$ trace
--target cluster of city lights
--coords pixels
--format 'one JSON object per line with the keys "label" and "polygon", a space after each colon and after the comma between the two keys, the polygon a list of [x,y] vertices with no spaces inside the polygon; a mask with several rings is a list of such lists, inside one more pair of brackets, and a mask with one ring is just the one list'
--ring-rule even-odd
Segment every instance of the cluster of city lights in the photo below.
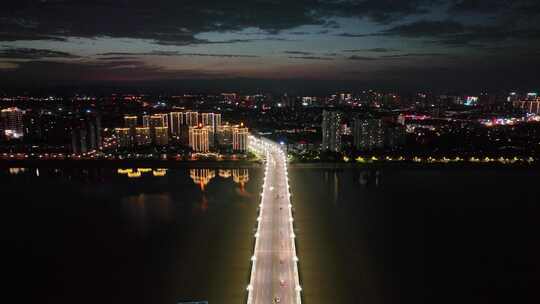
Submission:
{"label": "cluster of city lights", "polygon": [[[496,163],[508,165],[515,164],[533,164],[536,160],[532,157],[525,158],[523,157],[487,157],[446,157],[420,157],[416,156],[411,158],[402,156],[396,157],[392,157],[388,156],[384,157],[367,157],[365,158],[360,156],[353,160],[359,163],[388,162],[403,162],[426,163],[439,163],[443,164],[454,163]],[[352,162],[351,158],[345,156],[343,159],[346,162]]]}

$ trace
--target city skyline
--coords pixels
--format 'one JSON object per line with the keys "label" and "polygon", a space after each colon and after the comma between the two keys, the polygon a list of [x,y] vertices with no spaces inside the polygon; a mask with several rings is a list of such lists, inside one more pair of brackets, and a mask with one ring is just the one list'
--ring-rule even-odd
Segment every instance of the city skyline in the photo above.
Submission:
{"label": "city skyline", "polygon": [[225,89],[239,88],[327,89],[360,86],[438,88],[450,89],[469,88],[534,88],[539,86],[537,68],[540,27],[535,20],[540,14],[540,5],[530,0],[508,1],[435,1],[413,0],[395,2],[366,0],[362,1],[296,1],[292,3],[281,1],[237,1],[218,4],[207,1],[188,2],[160,1],[150,3],[143,1],[9,1],[0,14],[0,74],[3,87],[44,87],[56,85],[108,84],[115,85],[144,85]]}

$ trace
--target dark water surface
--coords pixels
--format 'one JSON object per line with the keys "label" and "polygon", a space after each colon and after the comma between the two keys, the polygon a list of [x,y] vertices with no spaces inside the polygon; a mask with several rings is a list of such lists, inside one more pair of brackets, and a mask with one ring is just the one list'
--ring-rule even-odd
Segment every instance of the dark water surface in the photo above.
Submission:
{"label": "dark water surface", "polygon": [[[140,178],[130,178],[112,169],[41,169],[37,178],[35,169],[25,171],[4,169],[0,175],[2,210],[0,217],[2,248],[2,275],[7,283],[2,299],[14,298],[8,303],[162,303],[173,304],[180,301],[207,300],[211,303],[240,303],[244,301],[252,249],[252,231],[255,225],[262,170],[255,169],[222,171],[224,178],[219,176],[219,170],[197,170],[169,169],[164,177],[155,177],[152,171],[142,173]],[[239,182],[247,176],[250,180],[242,186]],[[203,185],[214,173],[207,185]]]}
{"label": "dark water surface", "polygon": [[352,170],[334,171],[311,169],[291,169],[290,174],[297,232],[301,274],[305,304],[334,303],[540,303],[540,237],[538,233],[540,222],[540,173],[534,171],[454,170],[406,170],[364,171]]}
{"label": "dark water surface", "polygon": [[[212,304],[245,303],[245,287],[248,281],[256,215],[263,172],[259,169],[222,171],[210,170],[169,169],[162,178],[159,171],[145,170],[139,178],[131,178],[112,169],[40,169],[16,170],[0,169],[1,227],[3,292],[2,297],[10,303],[95,303],[174,304],[180,301],[207,300]],[[540,303],[540,198],[540,172],[522,170],[399,170],[365,171],[350,169],[339,171],[291,168],[290,174],[305,304],[348,303]]]}

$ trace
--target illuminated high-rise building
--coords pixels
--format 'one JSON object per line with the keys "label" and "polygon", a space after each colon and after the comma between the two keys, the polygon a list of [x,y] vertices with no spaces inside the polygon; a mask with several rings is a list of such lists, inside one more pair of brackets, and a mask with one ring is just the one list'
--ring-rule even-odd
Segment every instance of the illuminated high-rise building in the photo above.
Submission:
{"label": "illuminated high-rise building", "polygon": [[151,115],[143,115],[142,118],[142,126],[146,128],[149,128],[150,126],[150,119]]}
{"label": "illuminated high-rise building", "polygon": [[228,124],[224,125],[218,126],[216,132],[216,141],[219,146],[231,146],[232,148],[232,128],[234,127]]}
{"label": "illuminated high-rise building", "polygon": [[101,120],[100,116],[94,113],[85,113],[83,114],[77,114],[70,118],[67,127],[71,132],[71,152],[79,154],[82,153],[86,153],[99,150],[102,146],[101,135]]}
{"label": "illuminated high-rise building", "polygon": [[209,133],[209,145],[211,148],[214,147],[215,141],[216,140],[215,135],[217,131],[217,129],[221,124],[221,114],[215,113],[201,113],[201,122],[203,126],[208,127]]}
{"label": "illuminated high-rise building", "polygon": [[[157,135],[156,128],[165,128],[167,132],[167,143],[168,141],[168,114],[154,114],[152,115],[143,115],[143,127],[149,129],[150,137],[152,142],[159,145]],[[165,137],[163,129],[160,129],[160,137],[161,135],[160,143],[164,142],[164,137]]]}
{"label": "illuminated high-rise building", "polygon": [[370,117],[365,118],[359,117],[354,118],[354,132],[353,130],[354,144],[357,149],[363,151],[368,151],[376,149],[380,149],[384,147],[385,141],[385,132],[383,122],[381,119],[372,118]]}
{"label": "illuminated high-rise building", "polygon": [[129,138],[130,145],[133,145],[135,141],[136,134],[136,130],[138,123],[138,118],[137,116],[133,116],[128,115],[124,116],[124,127],[129,129],[129,134],[130,140]]}
{"label": "illuminated high-rise building", "polygon": [[203,153],[209,152],[209,132],[208,127],[203,127],[202,124],[196,127],[189,127],[189,145],[194,152],[198,152]]}
{"label": "illuminated high-rise building", "polygon": [[183,124],[184,126],[184,113],[180,112],[172,112],[170,113],[169,114],[169,121],[170,135],[176,139],[179,139],[181,135]]}
{"label": "illuminated high-rise building", "polygon": [[132,143],[131,128],[115,128],[115,135],[117,143],[117,147],[122,148],[124,148],[132,146]]}
{"label": "illuminated high-rise building", "polygon": [[232,135],[233,151],[241,152],[243,153],[247,151],[248,143],[248,137],[249,133],[248,128],[244,127],[242,123],[241,125],[232,127]]}
{"label": "illuminated high-rise building", "polygon": [[136,144],[140,146],[143,145],[149,145],[152,141],[152,139],[150,133],[150,128],[146,127],[137,127],[136,129],[136,133],[135,140]]}
{"label": "illuminated high-rise building", "polygon": [[201,122],[203,126],[213,126],[214,117],[214,113],[201,113]]}
{"label": "illuminated high-rise building", "polygon": [[138,117],[136,116],[131,116],[128,115],[124,116],[124,127],[127,128],[136,128],[137,126],[138,121]]}
{"label": "illuminated high-rise building", "polygon": [[166,127],[155,127],[154,130],[154,143],[159,146],[163,146],[167,145],[169,141],[168,128]]}
{"label": "illuminated high-rise building", "polygon": [[323,110],[322,131],[322,150],[336,152],[341,152],[341,126],[342,114],[337,111],[331,111]]}
{"label": "illuminated high-rise building", "polygon": [[214,127],[217,128],[221,126],[222,124],[222,118],[220,113],[215,113],[214,116]]}
{"label": "illuminated high-rise building", "polygon": [[148,128],[155,127],[168,127],[168,119],[167,114],[154,114],[152,115],[143,115],[143,127],[150,127]]}
{"label": "illuminated high-rise building", "polygon": [[7,108],[0,111],[0,130],[4,132],[2,132],[1,137],[8,139],[13,139],[22,138],[24,133],[24,128],[23,119],[24,111],[21,110],[15,107],[11,108]]}
{"label": "illuminated high-rise building", "polygon": [[199,112],[189,111],[184,113],[185,124],[190,127],[195,127],[199,125]]}
{"label": "illuminated high-rise building", "polygon": [[208,126],[212,127],[212,129],[215,133],[216,128],[220,126],[221,126],[221,114],[217,113],[201,113],[201,122],[204,126]]}
{"label": "illuminated high-rise building", "polygon": [[526,112],[532,114],[540,114],[540,97],[532,96],[530,95],[533,93],[529,93],[527,98],[523,100],[519,100],[513,101],[513,104],[515,108],[517,108],[521,109]]}

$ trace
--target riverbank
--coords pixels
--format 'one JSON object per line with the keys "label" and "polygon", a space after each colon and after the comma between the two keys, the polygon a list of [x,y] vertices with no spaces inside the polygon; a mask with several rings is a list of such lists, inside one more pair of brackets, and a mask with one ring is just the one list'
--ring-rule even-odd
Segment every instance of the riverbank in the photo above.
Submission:
{"label": "riverbank", "polygon": [[83,168],[93,167],[116,168],[154,167],[173,168],[247,168],[258,168],[262,166],[262,163],[256,161],[234,160],[213,161],[205,160],[189,161],[167,160],[86,160],[34,160],[24,159],[20,160],[14,159],[12,160],[0,160],[0,167],[6,168],[11,167],[50,167],[61,168],[66,167]]}
{"label": "riverbank", "polygon": [[335,162],[313,162],[309,163],[305,162],[301,163],[297,162],[289,163],[289,168],[300,169],[326,169],[330,170],[353,169],[447,169],[481,169],[485,168],[492,169],[528,169],[535,168],[540,169],[540,165],[538,162],[530,163],[522,163],[506,164],[495,162],[462,162],[440,163],[429,163],[407,162],[373,162],[369,163]]}

